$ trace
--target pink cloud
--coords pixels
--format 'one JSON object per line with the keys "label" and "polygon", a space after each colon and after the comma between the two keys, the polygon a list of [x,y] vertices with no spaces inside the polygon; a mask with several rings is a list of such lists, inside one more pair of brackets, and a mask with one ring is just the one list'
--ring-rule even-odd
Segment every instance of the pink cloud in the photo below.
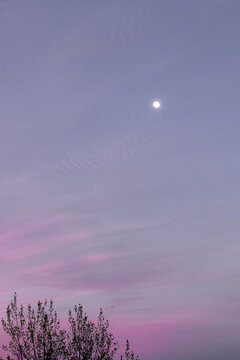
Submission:
{"label": "pink cloud", "polygon": [[[37,222],[28,223],[21,226],[15,225],[12,226],[13,230],[6,231],[0,234],[0,238],[1,250],[0,259],[2,263],[14,262],[15,266],[18,261],[29,258],[35,255],[45,252],[49,254],[53,253],[61,247],[65,247],[70,244],[73,244],[89,237],[89,233],[81,231],[70,233],[62,231],[64,234],[57,234],[65,224],[60,222],[66,219],[63,214],[57,215],[52,216],[47,219]],[[46,238],[41,236],[46,232]]]}
{"label": "pink cloud", "polygon": [[33,221],[29,223],[21,225],[21,226],[15,224],[11,225],[11,230],[7,231],[3,233],[0,233],[0,242],[2,243],[11,241],[22,238],[35,232],[41,229],[46,228],[54,224],[55,225],[64,218],[61,214],[55,214],[44,220],[40,221]]}

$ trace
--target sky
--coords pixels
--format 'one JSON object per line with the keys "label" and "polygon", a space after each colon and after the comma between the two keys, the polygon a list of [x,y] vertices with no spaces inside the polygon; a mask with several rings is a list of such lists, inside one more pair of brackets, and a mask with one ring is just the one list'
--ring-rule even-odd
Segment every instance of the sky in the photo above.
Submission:
{"label": "sky", "polygon": [[[6,307],[16,290],[20,303],[26,304],[53,297],[56,308],[63,318],[73,305],[80,303],[94,320],[101,306],[116,336],[122,341],[127,338],[142,360],[238,360],[240,356],[240,264],[239,217],[240,213],[239,118],[240,73],[239,20],[240,2],[236,0],[154,0],[28,1],[0,0],[0,294],[0,317],[4,316]],[[152,105],[154,100],[160,101],[161,107],[155,110]],[[0,338],[3,343],[5,338],[1,328]]]}

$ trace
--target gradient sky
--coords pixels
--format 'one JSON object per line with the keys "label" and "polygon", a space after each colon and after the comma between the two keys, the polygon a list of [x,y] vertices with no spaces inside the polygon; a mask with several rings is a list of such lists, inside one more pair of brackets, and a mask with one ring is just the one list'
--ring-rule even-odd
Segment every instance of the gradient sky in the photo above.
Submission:
{"label": "gradient sky", "polygon": [[[60,314],[67,314],[68,308],[80,302],[94,319],[101,305],[119,339],[129,338],[133,347],[143,360],[240,360],[240,243],[239,239],[240,191],[239,142],[240,46],[239,1],[149,0],[54,0],[48,1],[0,0],[0,245],[0,274],[1,318],[14,292],[18,293],[19,302],[25,304],[52,297]],[[161,100],[162,107],[158,110],[151,108],[154,99]],[[0,338],[5,339],[1,329]]]}

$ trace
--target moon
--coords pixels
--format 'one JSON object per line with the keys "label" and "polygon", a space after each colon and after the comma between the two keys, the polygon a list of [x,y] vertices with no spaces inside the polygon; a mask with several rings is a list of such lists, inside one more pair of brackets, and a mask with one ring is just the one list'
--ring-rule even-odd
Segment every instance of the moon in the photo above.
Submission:
{"label": "moon", "polygon": [[159,101],[154,101],[152,104],[152,105],[155,109],[159,109],[161,105]]}

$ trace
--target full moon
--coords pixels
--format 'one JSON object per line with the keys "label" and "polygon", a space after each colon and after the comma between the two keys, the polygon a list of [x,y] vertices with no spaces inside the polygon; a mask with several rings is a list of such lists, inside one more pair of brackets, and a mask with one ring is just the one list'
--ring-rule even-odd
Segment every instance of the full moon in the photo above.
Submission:
{"label": "full moon", "polygon": [[159,101],[154,101],[153,104],[152,104],[155,109],[159,109],[161,105]]}

